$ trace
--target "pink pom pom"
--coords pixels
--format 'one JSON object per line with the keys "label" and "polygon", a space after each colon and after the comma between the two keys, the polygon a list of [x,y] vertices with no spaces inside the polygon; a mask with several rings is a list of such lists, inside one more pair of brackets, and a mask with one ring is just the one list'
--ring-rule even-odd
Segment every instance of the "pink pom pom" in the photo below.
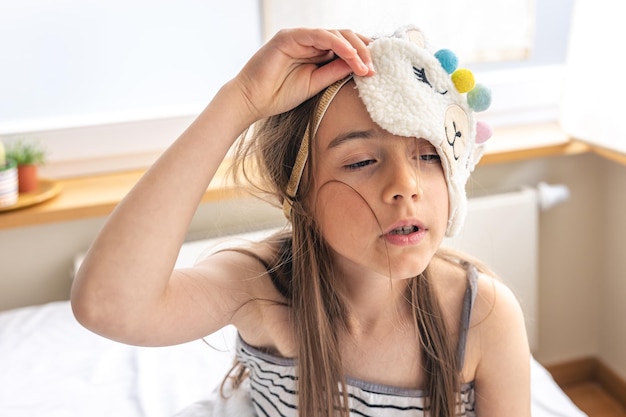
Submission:
{"label": "pink pom pom", "polygon": [[484,122],[478,121],[476,124],[476,138],[475,142],[478,144],[481,144],[485,142],[489,139],[490,139],[493,133],[492,129],[490,125]]}

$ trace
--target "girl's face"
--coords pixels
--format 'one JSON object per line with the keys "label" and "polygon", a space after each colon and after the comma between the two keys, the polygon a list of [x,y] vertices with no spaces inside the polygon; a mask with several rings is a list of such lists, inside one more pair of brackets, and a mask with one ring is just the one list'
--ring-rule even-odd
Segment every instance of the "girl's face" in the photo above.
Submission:
{"label": "girl's face", "polygon": [[440,160],[433,146],[426,140],[392,135],[373,122],[361,101],[352,81],[340,90],[330,105],[319,127],[312,150],[314,184],[311,196],[312,207],[322,233],[334,255],[334,262],[345,275],[360,276],[373,272],[395,279],[403,279],[419,275],[425,269],[437,250],[445,234],[448,219],[449,203],[447,188]]}

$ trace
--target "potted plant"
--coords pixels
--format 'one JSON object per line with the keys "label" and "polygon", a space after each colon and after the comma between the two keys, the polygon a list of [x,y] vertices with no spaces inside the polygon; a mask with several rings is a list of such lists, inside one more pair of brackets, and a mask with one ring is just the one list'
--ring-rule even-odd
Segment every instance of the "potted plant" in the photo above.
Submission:
{"label": "potted plant", "polygon": [[27,193],[35,191],[38,187],[39,180],[38,177],[38,167],[44,163],[46,158],[46,152],[40,144],[33,142],[27,142],[23,140],[17,140],[7,147],[7,156],[16,162],[18,174],[18,188],[20,193]]}
{"label": "potted plant", "polygon": [[6,157],[5,149],[1,140],[0,143],[0,207],[6,207],[14,205],[18,199],[18,186],[17,165],[15,161]]}

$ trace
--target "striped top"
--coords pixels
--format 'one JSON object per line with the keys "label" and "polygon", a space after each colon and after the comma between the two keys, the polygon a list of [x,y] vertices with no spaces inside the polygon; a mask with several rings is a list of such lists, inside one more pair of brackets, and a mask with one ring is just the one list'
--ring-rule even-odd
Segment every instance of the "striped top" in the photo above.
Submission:
{"label": "striped top", "polygon": [[[258,417],[297,417],[297,393],[296,360],[272,355],[248,344],[240,337],[237,338],[236,353],[239,361],[248,368],[252,400]],[[346,381],[349,401],[350,415],[354,417],[416,417],[424,415],[425,391],[401,388],[373,383],[347,377]],[[471,311],[476,294],[476,283],[477,277],[475,268],[471,266],[468,269],[468,288],[465,294],[461,322],[461,331],[459,339],[458,354],[462,365]],[[457,411],[458,416],[475,417],[474,382],[462,384]]]}

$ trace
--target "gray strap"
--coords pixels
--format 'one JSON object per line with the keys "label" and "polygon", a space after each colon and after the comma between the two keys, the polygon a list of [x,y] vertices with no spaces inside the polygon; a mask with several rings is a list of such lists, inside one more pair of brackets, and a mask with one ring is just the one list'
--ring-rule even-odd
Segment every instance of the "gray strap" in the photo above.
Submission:
{"label": "gray strap", "polygon": [[457,351],[457,358],[460,372],[463,368],[466,348],[467,336],[470,325],[471,314],[477,293],[477,287],[478,273],[474,265],[464,261],[462,264],[465,268],[467,272],[467,276],[468,284],[465,293],[462,310],[460,325],[460,330]]}

